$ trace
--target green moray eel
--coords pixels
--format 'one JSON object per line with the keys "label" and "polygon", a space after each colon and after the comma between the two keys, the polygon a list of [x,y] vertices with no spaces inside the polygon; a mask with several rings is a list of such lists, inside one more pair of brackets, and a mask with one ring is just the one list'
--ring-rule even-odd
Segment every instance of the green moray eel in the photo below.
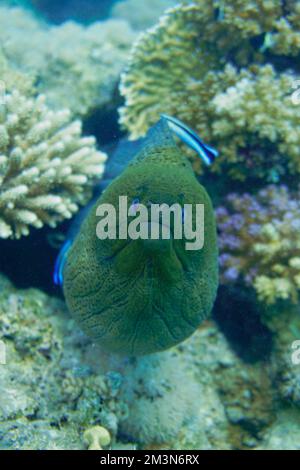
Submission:
{"label": "green moray eel", "polygon": [[[210,313],[215,299],[218,283],[218,274],[216,228],[212,204],[206,191],[196,178],[189,162],[177,147],[166,119],[162,118],[149,132],[140,151],[129,163],[125,169],[105,190],[90,210],[68,252],[63,273],[63,289],[68,307],[83,330],[106,350],[126,355],[140,355],[152,353],[172,347],[190,336]],[[96,214],[99,204],[111,204],[118,210],[119,196],[127,196],[129,205],[136,200],[147,207],[151,204],[204,204],[204,247],[198,250],[186,250],[186,239],[162,238],[151,240],[110,239],[100,240],[95,233],[99,219]]]}

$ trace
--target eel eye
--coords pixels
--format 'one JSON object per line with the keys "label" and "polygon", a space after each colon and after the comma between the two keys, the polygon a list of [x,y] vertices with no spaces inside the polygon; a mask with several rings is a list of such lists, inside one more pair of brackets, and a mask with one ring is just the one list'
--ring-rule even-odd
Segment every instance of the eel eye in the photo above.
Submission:
{"label": "eel eye", "polygon": [[138,198],[134,198],[132,201],[131,205],[129,209],[129,215],[131,216],[135,216],[137,211],[139,207],[140,201]]}

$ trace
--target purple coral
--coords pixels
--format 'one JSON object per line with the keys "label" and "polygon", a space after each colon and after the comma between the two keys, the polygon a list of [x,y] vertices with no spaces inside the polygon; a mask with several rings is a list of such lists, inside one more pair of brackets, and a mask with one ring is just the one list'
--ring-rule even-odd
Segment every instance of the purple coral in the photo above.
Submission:
{"label": "purple coral", "polygon": [[217,208],[216,213],[219,235],[221,283],[226,284],[235,282],[239,277],[248,285],[252,285],[257,277],[262,275],[271,278],[282,277],[292,282],[298,273],[291,267],[290,259],[300,256],[299,230],[300,226],[300,192],[293,193],[285,186],[279,186],[269,185],[255,195],[230,193],[226,198],[224,206]]}

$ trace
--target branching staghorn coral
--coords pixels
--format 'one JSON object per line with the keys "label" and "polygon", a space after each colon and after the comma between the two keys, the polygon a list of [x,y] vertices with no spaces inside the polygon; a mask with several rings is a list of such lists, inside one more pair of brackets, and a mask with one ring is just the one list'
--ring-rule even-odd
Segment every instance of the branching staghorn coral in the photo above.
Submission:
{"label": "branching staghorn coral", "polygon": [[[272,181],[273,175],[267,170],[264,161],[268,159],[269,167],[274,163],[274,171],[279,174],[287,170],[300,171],[294,165],[297,158],[295,148],[299,147],[300,135],[299,127],[294,124],[299,121],[299,109],[292,101],[293,86],[300,77],[294,57],[300,52],[300,36],[299,3],[294,1],[286,2],[285,7],[281,1],[258,0],[247,2],[232,0],[224,2],[196,0],[188,5],[179,5],[168,11],[156,26],[142,35],[133,48],[131,59],[121,81],[121,92],[125,98],[125,105],[120,111],[120,120],[123,126],[129,130],[133,139],[141,136],[157,120],[160,113],[168,113],[181,119],[196,130],[202,137],[220,150],[221,156],[213,167],[213,171],[227,170],[233,178],[244,179],[250,176],[263,176]],[[287,163],[285,169],[277,168],[278,157]],[[227,96],[235,99],[233,106]]]}
{"label": "branching staghorn coral", "polygon": [[267,304],[273,304],[280,299],[297,302],[299,298],[300,280],[300,239],[299,235],[300,225],[300,192],[294,195],[284,186],[270,185],[263,189],[255,196],[248,194],[231,194],[227,196],[224,206],[218,208],[216,212],[219,232],[221,283],[226,284],[235,283],[239,278],[247,285],[254,287],[259,299]]}
{"label": "branching staghorn coral", "polygon": [[70,112],[66,110],[55,112],[49,110],[45,103],[45,98],[42,94],[35,98],[31,98],[16,90],[7,93],[2,97],[3,101],[0,107],[0,238],[18,238],[29,233],[30,226],[40,228],[44,225],[55,227],[58,222],[71,217],[78,209],[80,204],[86,203],[91,195],[93,183],[103,174],[106,155],[96,150],[94,137],[81,137],[81,121],[70,122]]}

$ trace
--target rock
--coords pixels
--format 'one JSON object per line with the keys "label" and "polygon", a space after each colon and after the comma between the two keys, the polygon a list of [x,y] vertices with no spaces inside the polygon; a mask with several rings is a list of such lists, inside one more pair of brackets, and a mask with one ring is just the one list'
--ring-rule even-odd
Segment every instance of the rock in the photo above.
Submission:
{"label": "rock", "polygon": [[5,277],[0,275],[0,339],[5,345],[7,356],[6,365],[0,365],[0,449],[84,449],[83,432],[94,426],[106,427],[112,438],[112,448],[173,449],[192,449],[299,448],[299,435],[300,412],[283,397],[273,378],[273,364],[268,362],[246,363],[237,357],[215,323],[207,321],[187,341],[165,352],[138,358],[127,358],[106,354],[78,329],[62,301],[36,289],[18,290]]}

